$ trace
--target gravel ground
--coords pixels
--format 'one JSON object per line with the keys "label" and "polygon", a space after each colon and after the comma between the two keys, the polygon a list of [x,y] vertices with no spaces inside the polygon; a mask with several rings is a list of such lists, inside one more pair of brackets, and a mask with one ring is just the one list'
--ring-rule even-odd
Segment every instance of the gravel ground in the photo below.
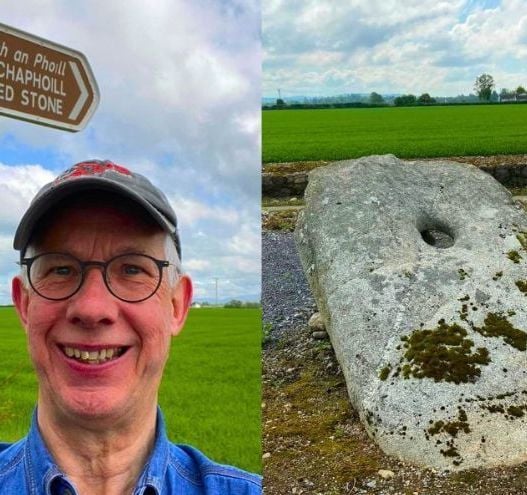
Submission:
{"label": "gravel ground", "polygon": [[288,232],[264,232],[262,234],[262,293],[263,323],[268,326],[267,335],[269,342],[278,341],[287,329],[305,325],[312,314],[317,310],[298,257],[292,233]]}

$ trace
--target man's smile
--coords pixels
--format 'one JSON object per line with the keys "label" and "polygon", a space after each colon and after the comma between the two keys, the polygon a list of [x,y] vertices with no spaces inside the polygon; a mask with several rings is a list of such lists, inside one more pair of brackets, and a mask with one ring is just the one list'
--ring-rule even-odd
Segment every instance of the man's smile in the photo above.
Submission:
{"label": "man's smile", "polygon": [[77,345],[58,345],[62,352],[66,357],[75,361],[94,365],[106,363],[115,360],[124,354],[129,348],[125,346],[113,346],[115,347],[103,346],[97,347],[91,346],[89,347]]}

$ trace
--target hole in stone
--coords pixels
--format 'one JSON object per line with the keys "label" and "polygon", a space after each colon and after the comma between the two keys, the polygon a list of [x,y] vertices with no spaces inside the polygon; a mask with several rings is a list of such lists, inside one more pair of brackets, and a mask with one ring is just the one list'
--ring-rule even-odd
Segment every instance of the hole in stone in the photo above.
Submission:
{"label": "hole in stone", "polygon": [[434,247],[442,249],[448,248],[454,245],[454,238],[448,233],[443,230],[436,228],[429,228],[431,229],[426,229],[420,232],[423,239],[426,243]]}

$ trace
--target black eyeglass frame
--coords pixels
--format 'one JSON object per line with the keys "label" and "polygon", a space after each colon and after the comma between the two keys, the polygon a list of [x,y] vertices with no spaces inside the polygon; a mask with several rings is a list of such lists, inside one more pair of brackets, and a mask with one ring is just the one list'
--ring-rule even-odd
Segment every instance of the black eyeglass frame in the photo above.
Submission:
{"label": "black eyeglass frame", "polygon": [[[107,261],[83,261],[68,253],[58,252],[45,252],[30,258],[22,258],[18,265],[27,267],[27,275],[29,283],[32,288],[39,296],[51,301],[60,301],[68,299],[75,295],[82,288],[85,278],[86,268],[90,266],[102,267],[102,277],[106,287],[111,294],[118,299],[125,302],[134,303],[145,301],[154,295],[160,287],[163,276],[163,268],[170,266],[170,262],[166,260],[159,260],[149,255],[142,253],[126,253],[115,256]],[[159,279],[157,285],[150,295],[141,299],[135,300],[129,300],[118,296],[111,288],[107,278],[107,268],[110,263],[117,259],[126,256],[141,256],[151,259],[156,265],[159,272]],[[47,255],[55,255],[68,256],[77,262],[81,268],[81,277],[77,288],[72,293],[65,297],[57,298],[51,298],[40,293],[35,287],[31,279],[31,265],[39,258]]]}

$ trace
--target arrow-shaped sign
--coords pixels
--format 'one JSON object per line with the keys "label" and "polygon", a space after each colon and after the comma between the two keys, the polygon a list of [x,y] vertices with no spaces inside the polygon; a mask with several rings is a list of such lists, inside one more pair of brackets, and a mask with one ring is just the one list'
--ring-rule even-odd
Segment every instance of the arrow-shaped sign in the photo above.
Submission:
{"label": "arrow-shaped sign", "polygon": [[76,132],[84,128],[96,109],[99,99],[98,87],[88,62],[82,53],[5,25],[0,24],[0,114],[40,124]]}

